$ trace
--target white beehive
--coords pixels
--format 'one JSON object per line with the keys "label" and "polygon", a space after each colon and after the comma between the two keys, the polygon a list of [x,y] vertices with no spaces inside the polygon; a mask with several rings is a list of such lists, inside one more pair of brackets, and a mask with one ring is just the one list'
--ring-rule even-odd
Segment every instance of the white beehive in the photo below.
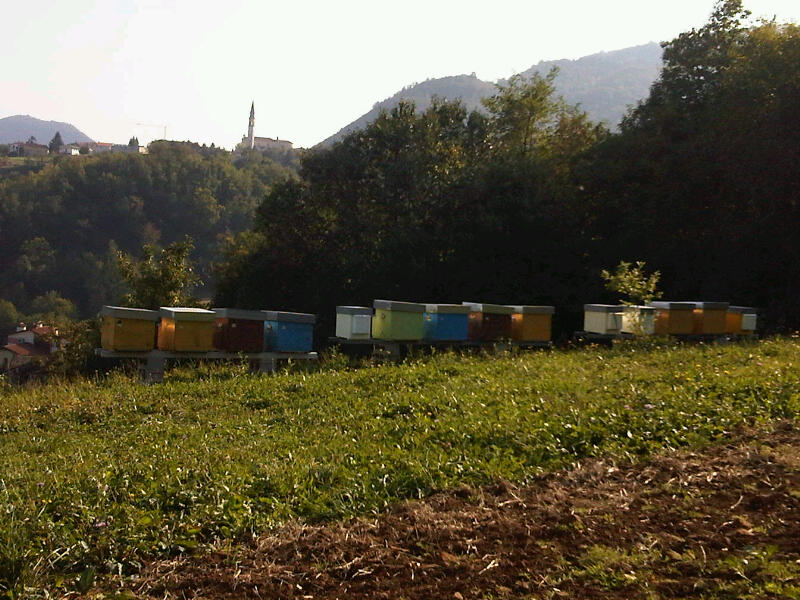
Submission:
{"label": "white beehive", "polygon": [[336,306],[336,337],[344,339],[370,339],[371,331],[372,309],[368,307],[354,306]]}

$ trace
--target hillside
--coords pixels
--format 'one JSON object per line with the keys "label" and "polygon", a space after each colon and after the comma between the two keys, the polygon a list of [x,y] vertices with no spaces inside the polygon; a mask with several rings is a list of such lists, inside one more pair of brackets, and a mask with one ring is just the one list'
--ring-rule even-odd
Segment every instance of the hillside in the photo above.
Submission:
{"label": "hillside", "polygon": [[[556,83],[556,90],[571,104],[580,104],[594,121],[604,121],[610,126],[615,126],[628,108],[647,96],[651,83],[657,78],[661,65],[662,50],[658,43],[650,43],[643,45],[610,52],[603,52],[572,60],[541,61],[522,73],[529,77],[536,71],[544,76],[553,66],[558,67],[559,73]],[[391,97],[376,103],[371,110],[319,144],[328,145],[365,126],[376,118],[381,110],[390,110],[402,100],[413,100],[420,111],[426,109],[434,96],[450,99],[460,98],[469,109],[481,108],[480,99],[494,94],[495,87],[493,83],[478,79],[474,74],[431,79],[406,87]]]}
{"label": "hillside", "polygon": [[15,115],[0,119],[0,144],[5,144],[28,140],[32,135],[40,144],[46,144],[59,132],[64,143],[83,142],[89,142],[94,141],[74,126],[68,123],[53,121],[45,121],[26,115]]}

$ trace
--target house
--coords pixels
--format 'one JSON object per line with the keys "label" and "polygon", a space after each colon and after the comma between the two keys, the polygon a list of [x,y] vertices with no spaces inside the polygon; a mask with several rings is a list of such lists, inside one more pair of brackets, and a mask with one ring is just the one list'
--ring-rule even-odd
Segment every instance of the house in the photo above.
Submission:
{"label": "house", "polygon": [[15,142],[9,145],[9,152],[11,155],[22,156],[46,156],[49,152],[49,146],[30,142]]}
{"label": "house", "polygon": [[76,143],[72,143],[64,146],[60,149],[60,153],[71,156],[76,156],[80,154],[80,145]]}
{"label": "house", "polygon": [[59,349],[54,339],[58,334],[58,329],[38,323],[28,329],[20,328],[14,333],[8,335],[7,344],[0,349],[0,372],[13,370],[31,363],[37,358],[46,357]]}

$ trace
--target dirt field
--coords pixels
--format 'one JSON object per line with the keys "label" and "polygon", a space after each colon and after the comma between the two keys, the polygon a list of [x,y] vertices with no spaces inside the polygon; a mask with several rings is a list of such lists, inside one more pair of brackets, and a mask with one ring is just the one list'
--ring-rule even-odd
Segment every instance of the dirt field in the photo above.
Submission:
{"label": "dirt field", "polygon": [[246,545],[149,565],[127,594],[155,598],[458,598],[800,598],[800,431],[795,424],[783,423],[772,433],[739,433],[726,445],[692,453],[669,453],[643,465],[619,466],[603,461],[584,462],[573,470],[544,475],[523,486],[500,484],[482,489],[463,488],[402,505],[377,518],[320,526],[289,526]]}

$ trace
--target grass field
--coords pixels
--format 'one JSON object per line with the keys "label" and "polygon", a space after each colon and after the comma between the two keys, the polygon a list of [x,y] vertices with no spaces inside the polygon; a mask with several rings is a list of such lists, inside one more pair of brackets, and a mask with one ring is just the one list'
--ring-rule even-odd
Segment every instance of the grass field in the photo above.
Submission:
{"label": "grass field", "polygon": [[337,359],[314,372],[287,372],[274,376],[249,375],[244,367],[179,369],[168,373],[164,385],[145,387],[121,372],[99,380],[56,383],[19,389],[0,387],[0,593],[13,598],[87,590],[107,573],[135,574],[147,560],[186,553],[212,543],[235,543],[292,519],[310,523],[378,513],[401,500],[464,484],[476,486],[503,479],[519,482],[590,456],[636,461],[664,448],[699,447],[724,437],[737,427],[795,418],[800,408],[800,344],[796,338],[738,345],[685,347],[664,343],[490,357],[433,356],[396,366],[365,366],[353,370]]}

